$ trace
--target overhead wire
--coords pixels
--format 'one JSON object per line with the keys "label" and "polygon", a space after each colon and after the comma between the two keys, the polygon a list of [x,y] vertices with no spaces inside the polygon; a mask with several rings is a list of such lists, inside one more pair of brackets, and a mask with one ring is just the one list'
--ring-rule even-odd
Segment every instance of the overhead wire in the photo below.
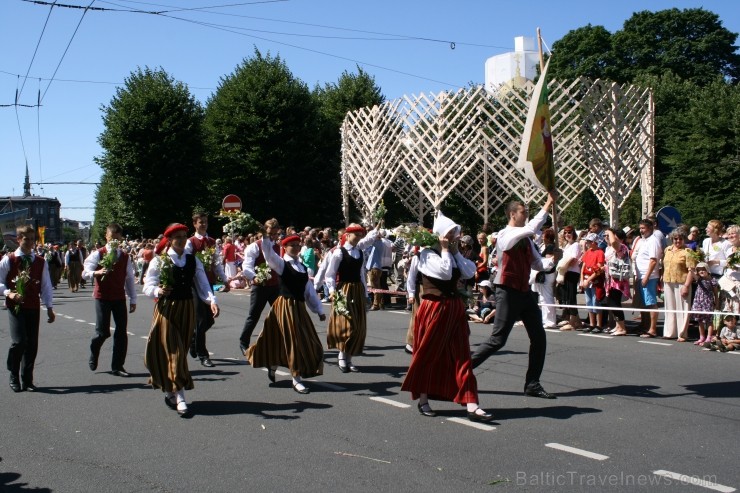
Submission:
{"label": "overhead wire", "polygon": [[58,0],[54,0],[49,9],[49,11],[35,48],[32,58],[30,62],[22,85],[21,86],[16,102],[20,97],[23,91],[24,86],[29,74],[37,53],[42,39],[49,21],[52,12],[54,7]]}

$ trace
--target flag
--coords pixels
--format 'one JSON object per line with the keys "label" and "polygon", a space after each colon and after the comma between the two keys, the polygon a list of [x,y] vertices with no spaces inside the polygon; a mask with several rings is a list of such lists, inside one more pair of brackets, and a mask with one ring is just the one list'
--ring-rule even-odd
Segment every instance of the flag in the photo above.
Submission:
{"label": "flag", "polygon": [[553,143],[551,131],[547,84],[546,77],[549,64],[549,59],[535,87],[530,104],[522,139],[522,144],[517,165],[534,185],[548,191],[555,189],[555,176],[553,154]]}
{"label": "flag", "polygon": [[45,231],[46,227],[44,226],[38,226],[37,242],[41,244],[45,244]]}

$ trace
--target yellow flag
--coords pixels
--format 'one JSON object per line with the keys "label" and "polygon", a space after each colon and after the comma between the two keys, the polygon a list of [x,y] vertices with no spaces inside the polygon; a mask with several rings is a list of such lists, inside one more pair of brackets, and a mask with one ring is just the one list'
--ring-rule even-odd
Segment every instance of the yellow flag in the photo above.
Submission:
{"label": "yellow flag", "polygon": [[45,244],[45,231],[46,227],[44,226],[40,226],[38,227],[37,238],[37,242],[41,244]]}
{"label": "yellow flag", "polygon": [[550,115],[548,97],[548,91],[546,77],[549,64],[548,60],[535,88],[531,101],[523,134],[521,147],[518,162],[518,167],[523,170],[525,174],[535,186],[549,191],[555,189],[555,175],[553,153],[553,141],[550,122]]}

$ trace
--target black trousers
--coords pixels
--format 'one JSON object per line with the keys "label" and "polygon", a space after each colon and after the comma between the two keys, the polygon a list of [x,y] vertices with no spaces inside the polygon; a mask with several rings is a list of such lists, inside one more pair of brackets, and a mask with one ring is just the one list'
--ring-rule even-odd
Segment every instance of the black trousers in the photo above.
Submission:
{"label": "black trousers", "polygon": [[537,303],[536,293],[519,291],[502,285],[496,285],[496,313],[491,335],[488,340],[479,345],[472,355],[472,367],[476,368],[491,355],[503,347],[506,343],[515,322],[522,320],[530,340],[529,364],[525,379],[525,387],[538,382],[543,371],[546,351],[546,334],[542,322],[541,311]]}
{"label": "black trousers", "polygon": [[196,324],[191,343],[195,348],[195,352],[199,358],[206,358],[210,356],[206,346],[206,333],[215,323],[211,310],[210,303],[205,303],[194,293],[194,298],[196,310]]}
{"label": "black trousers", "polygon": [[111,337],[110,323],[112,314],[115,325],[115,329],[113,339],[113,345],[111,369],[115,371],[123,368],[126,359],[128,342],[127,325],[127,317],[128,313],[126,300],[119,300],[111,301],[107,300],[95,299],[96,319],[95,335],[91,341],[90,348],[92,353],[97,356],[105,340]]}
{"label": "black trousers", "polygon": [[252,286],[250,297],[250,306],[248,316],[245,322],[240,338],[241,345],[245,347],[249,347],[251,335],[260,319],[261,314],[267,304],[272,305],[278,297],[279,291],[279,286]]}
{"label": "black trousers", "polygon": [[40,309],[21,309],[17,315],[12,308],[8,309],[9,317],[9,327],[11,342],[8,354],[7,367],[10,373],[16,377],[20,376],[21,381],[25,383],[33,383],[33,374],[38,348]]}

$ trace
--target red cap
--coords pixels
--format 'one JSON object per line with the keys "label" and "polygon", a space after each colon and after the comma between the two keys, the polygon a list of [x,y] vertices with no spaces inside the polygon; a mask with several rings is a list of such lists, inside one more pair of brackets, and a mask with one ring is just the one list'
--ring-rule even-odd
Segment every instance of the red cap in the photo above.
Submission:
{"label": "red cap", "polygon": [[175,233],[181,231],[188,232],[188,227],[180,223],[174,223],[167,228],[164,233],[163,237],[158,244],[155,249],[155,253],[158,255],[164,250],[169,242],[169,238]]}
{"label": "red cap", "polygon": [[346,234],[347,233],[366,233],[366,229],[364,227],[360,226],[350,226],[345,229]]}
{"label": "red cap", "polygon": [[281,245],[284,247],[293,242],[301,242],[301,240],[300,236],[296,235],[291,235],[286,237],[281,241]]}

